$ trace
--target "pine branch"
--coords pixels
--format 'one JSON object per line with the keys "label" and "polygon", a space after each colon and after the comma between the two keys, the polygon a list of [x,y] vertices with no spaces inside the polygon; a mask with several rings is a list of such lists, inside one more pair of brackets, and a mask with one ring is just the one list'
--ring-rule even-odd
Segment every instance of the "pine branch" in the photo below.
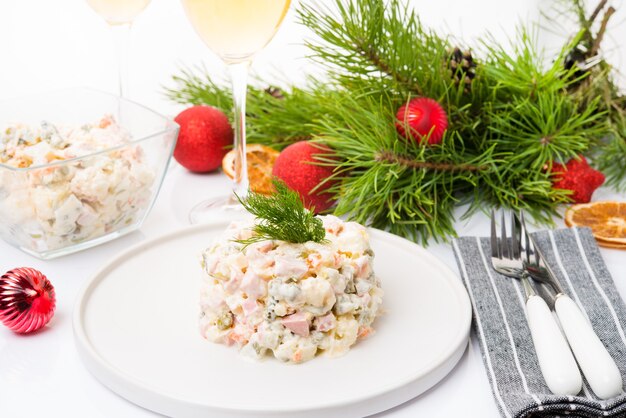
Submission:
{"label": "pine branch", "polygon": [[[249,143],[262,143],[280,149],[294,142],[311,138],[313,134],[307,124],[318,115],[325,113],[326,102],[339,93],[311,78],[309,89],[305,90],[293,86],[290,91],[281,91],[282,97],[278,98],[271,94],[266,87],[261,88],[249,86],[248,90],[247,111],[247,135]],[[210,77],[205,69],[201,67],[194,70],[186,69],[182,70],[181,74],[173,77],[174,87],[166,88],[165,95],[177,103],[197,105],[201,104],[213,106],[221,110],[232,120],[232,94],[227,83],[218,83]]]}
{"label": "pine branch", "polygon": [[591,56],[595,56],[598,52],[606,30],[608,22],[611,16],[615,13],[615,9],[613,7],[609,7],[605,13],[602,20],[600,28],[597,33],[589,53]]}
{"label": "pine branch", "polygon": [[[336,12],[317,4],[312,5],[302,4],[299,13],[299,20],[318,36],[319,41],[309,41],[307,45],[313,53],[312,57],[326,67],[330,76],[345,88],[359,90],[365,85],[373,92],[397,91],[403,94],[424,94],[432,89],[432,84],[442,79],[432,79],[432,71],[446,72],[447,52],[449,46],[446,40],[424,29],[416,15],[401,0],[390,0],[386,2],[379,0],[335,0]],[[444,93],[446,86],[440,84],[438,96]],[[436,63],[441,63],[440,69],[436,67]]]}
{"label": "pine branch", "polygon": [[[509,48],[488,37],[473,49],[478,65],[467,90],[462,75],[449,69],[449,39],[423,27],[415,13],[401,0],[334,0],[335,11],[302,3],[298,18],[319,37],[307,43],[314,59],[325,64],[327,82],[310,79],[305,87],[294,87],[277,98],[261,88],[251,88],[248,99],[248,119],[249,139],[280,148],[296,140],[309,139],[332,147],[336,158],[317,161],[335,167],[329,191],[339,200],[334,213],[426,243],[429,239],[444,240],[454,235],[454,208],[469,202],[467,215],[496,205],[528,212],[542,222],[549,222],[561,203],[570,202],[569,191],[552,189],[551,165],[581,154],[592,156],[609,177],[610,184],[621,186],[626,176],[626,100],[613,80],[611,67],[603,61],[582,74],[576,66],[566,70],[562,62],[577,45],[600,46],[613,8],[607,9],[594,43],[591,26],[607,2],[602,0],[588,20],[581,0],[571,0],[571,10],[578,15],[581,30],[549,61],[537,49],[534,33],[521,29]],[[399,137],[394,126],[396,110],[416,94],[437,99],[448,113],[449,126],[441,144],[433,147]],[[175,78],[176,87],[169,90],[168,96],[181,103],[202,103],[217,106],[230,114],[230,90],[213,82],[208,76],[187,71]],[[453,80],[461,75],[461,83]]]}
{"label": "pine branch", "polygon": [[209,77],[207,69],[202,66],[192,68],[184,68],[180,70],[180,75],[174,75],[172,78],[175,87],[165,88],[165,95],[174,102],[186,105],[190,104],[195,105],[206,104],[217,108],[230,115],[232,112],[233,104],[232,95],[229,89],[219,84]]}
{"label": "pine branch", "polygon": [[381,151],[374,155],[375,161],[398,164],[413,169],[422,169],[438,171],[476,171],[489,169],[485,166],[479,166],[467,164],[436,163],[425,161],[417,161],[407,157],[395,154],[389,151]]}
{"label": "pine branch", "polygon": [[592,25],[599,14],[604,8],[606,5],[608,0],[601,0],[592,13],[589,18],[586,22],[588,30],[591,25]]}
{"label": "pine branch", "polygon": [[507,164],[501,169],[505,172],[517,170],[522,167],[537,171],[550,167],[553,162],[564,162],[588,150],[591,144],[608,133],[606,124],[601,122],[607,114],[598,110],[599,98],[590,103],[581,112],[575,102],[566,95],[542,91],[538,91],[535,98],[515,98],[494,111],[489,129],[493,137],[497,139],[496,154],[506,158]]}
{"label": "pine branch", "polygon": [[[589,32],[591,19],[589,21],[586,17],[585,4],[585,0],[571,0],[572,5],[574,12],[577,16],[579,24],[583,29]],[[603,1],[605,0],[600,0]]]}
{"label": "pine branch", "polygon": [[394,71],[380,56],[374,48],[361,40],[358,40],[356,44],[357,49],[375,66],[383,73],[391,77],[400,84],[407,86],[407,89],[420,95],[423,94],[422,90],[417,83],[410,81],[403,75]]}
{"label": "pine branch", "polygon": [[620,116],[616,116],[616,119],[613,125],[611,135],[607,137],[606,143],[602,152],[597,157],[596,161],[599,168],[607,177],[607,184],[614,187],[620,191],[626,191],[626,112],[622,109]]}
{"label": "pine branch", "polygon": [[[442,145],[430,147],[399,137],[391,120],[395,117],[395,110],[401,102],[393,95],[364,94],[357,92],[344,96],[335,103],[335,108],[314,125],[318,133],[316,140],[332,148],[339,161],[335,161],[335,185],[329,189],[340,198],[334,213],[426,243],[428,239],[440,240],[455,235],[453,209],[458,203],[457,195],[478,186],[480,181],[476,173],[492,164],[491,150],[476,154],[474,147],[466,147],[461,137],[456,134],[445,135]],[[353,111],[358,106],[359,112]]]}
{"label": "pine branch", "polygon": [[565,56],[581,41],[585,31],[580,31],[569,43],[564,46],[549,68],[544,68],[544,58],[537,49],[537,33],[530,33],[523,28],[518,31],[517,37],[511,43],[510,47],[515,52],[509,53],[507,47],[499,44],[492,38],[483,41],[483,46],[486,50],[488,57],[483,69],[485,76],[491,84],[492,93],[497,95],[498,102],[506,103],[511,95],[528,97],[533,98],[539,92],[561,93],[580,79],[576,75],[577,68],[566,70],[562,64]]}

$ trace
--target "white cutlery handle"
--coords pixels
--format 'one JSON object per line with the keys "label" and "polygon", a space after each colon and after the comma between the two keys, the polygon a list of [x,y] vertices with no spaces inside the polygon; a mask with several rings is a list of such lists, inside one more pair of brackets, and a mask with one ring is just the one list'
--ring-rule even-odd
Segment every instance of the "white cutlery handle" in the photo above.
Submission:
{"label": "white cutlery handle", "polygon": [[623,384],[621,374],[614,361],[575,302],[565,295],[561,294],[556,298],[555,309],[564,332],[581,369],[594,393],[601,399],[607,399],[619,395],[622,391]]}
{"label": "white cutlery handle", "polygon": [[537,295],[533,295],[528,298],[526,305],[528,322],[539,363],[546,384],[553,393],[559,395],[575,395],[579,393],[582,387],[582,378],[572,353],[557,323],[545,301]]}

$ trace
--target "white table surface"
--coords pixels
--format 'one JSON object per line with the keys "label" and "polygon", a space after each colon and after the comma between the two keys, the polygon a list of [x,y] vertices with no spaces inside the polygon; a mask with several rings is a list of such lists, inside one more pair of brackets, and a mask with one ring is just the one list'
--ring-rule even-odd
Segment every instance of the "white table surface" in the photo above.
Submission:
{"label": "white table surface", "polygon": [[[156,206],[141,230],[120,239],[89,250],[52,261],[40,261],[0,241],[0,269],[4,271],[19,266],[31,266],[44,272],[55,286],[57,297],[57,311],[49,326],[43,331],[30,336],[19,336],[0,326],[0,417],[27,418],[36,416],[59,417],[146,417],[155,415],[123,399],[101,385],[83,366],[74,347],[71,322],[72,309],[79,289],[105,263],[130,245],[187,225],[187,212],[202,195],[210,196],[229,189],[229,181],[224,174],[192,175],[175,163],[168,173]],[[406,418],[418,416],[437,417],[468,416],[486,418],[499,416],[485,373],[477,340],[472,338],[468,349],[452,372],[433,388],[411,401],[379,415],[388,418]],[[624,251],[603,249],[602,253],[622,295],[626,295],[626,264]],[[481,213],[464,222],[457,222],[456,227],[460,235],[487,235],[489,226],[487,218]],[[429,246],[430,251],[442,260],[456,272],[457,268],[450,246],[445,243]],[[598,190],[597,198],[620,198],[626,201],[626,195],[615,195],[607,190]]]}
{"label": "white table surface", "polygon": [[[0,417],[148,417],[156,415],[132,404],[109,391],[87,372],[77,356],[72,337],[71,314],[78,290],[101,266],[128,246],[187,225],[187,212],[199,199],[226,192],[230,186],[224,174],[192,175],[175,163],[168,174],[155,207],[141,230],[111,243],[60,259],[46,262],[36,259],[0,242],[0,271],[20,266],[32,266],[44,272],[56,287],[57,311],[49,326],[42,332],[29,336],[18,336],[0,326]],[[0,70],[0,98],[13,97],[30,92],[77,85],[86,85],[113,90],[114,81],[109,70],[112,53],[104,24],[79,0],[1,0],[0,8],[0,56],[4,57]],[[210,56],[190,28],[177,1],[155,0],[137,22],[132,47],[131,98],[168,114],[174,114],[181,108],[163,99],[161,86],[169,83],[169,77],[179,66],[207,63],[210,74],[223,75],[222,65]],[[498,416],[483,365],[477,340],[472,339],[468,349],[452,372],[436,386],[417,398],[377,416],[398,418],[420,416],[435,417],[468,416],[485,418]],[[534,20],[539,14],[539,0],[528,1],[518,0],[508,2],[506,8],[497,0],[414,2],[425,23],[471,40],[488,29],[501,39],[513,33],[513,24],[519,20]],[[294,23],[293,14],[274,41],[258,59],[254,68],[257,73],[272,76],[277,68],[285,75],[278,78],[299,82],[303,73],[315,71],[303,57],[306,52],[298,43],[306,32]],[[626,263],[623,251],[602,249],[602,253],[622,295],[626,296]],[[455,225],[460,235],[485,235],[488,230],[487,217],[479,214]],[[433,244],[428,249],[457,271],[450,245]],[[626,195],[617,195],[608,190],[599,190],[594,199],[615,198],[626,200]],[[625,33],[626,25],[616,26],[608,43],[613,45]],[[610,58],[618,67],[626,45],[611,50]],[[553,34],[541,33],[541,42],[548,47],[556,42]],[[622,22],[624,13],[620,11],[613,21]]]}

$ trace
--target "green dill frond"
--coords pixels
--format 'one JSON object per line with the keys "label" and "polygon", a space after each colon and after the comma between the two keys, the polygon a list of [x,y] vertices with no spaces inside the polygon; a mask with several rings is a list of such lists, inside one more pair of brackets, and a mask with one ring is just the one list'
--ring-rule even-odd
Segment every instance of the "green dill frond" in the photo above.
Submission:
{"label": "green dill frond", "polygon": [[325,242],[325,231],[321,219],[315,216],[313,212],[305,208],[298,194],[281,181],[274,179],[275,192],[268,196],[251,191],[245,198],[237,197],[239,201],[247,211],[256,216],[256,221],[253,231],[255,235],[248,239],[235,241],[246,246],[256,242],[268,240],[279,240],[294,243],[303,243],[311,241],[319,243]]}

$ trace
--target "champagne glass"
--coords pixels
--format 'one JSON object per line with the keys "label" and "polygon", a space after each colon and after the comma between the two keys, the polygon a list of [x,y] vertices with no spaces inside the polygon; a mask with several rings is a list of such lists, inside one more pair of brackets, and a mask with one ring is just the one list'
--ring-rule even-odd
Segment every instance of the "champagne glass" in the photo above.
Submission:
{"label": "champagne glass", "polygon": [[234,105],[235,155],[235,171],[233,187],[234,193],[202,202],[195,206],[190,213],[190,223],[198,223],[224,215],[228,216],[242,209],[233,194],[243,197],[247,194],[249,185],[245,150],[246,138],[245,113],[248,70],[255,55],[271,41],[283,20],[289,8],[291,0],[182,0],[187,15],[197,33],[209,48],[223,60],[227,66],[230,74]]}
{"label": "champagne glass", "polygon": [[140,13],[147,7],[151,0],[87,0],[87,3],[101,16],[105,19],[110,26],[113,34],[117,53],[119,93],[120,97],[128,97],[128,49],[131,25],[136,16]]}

